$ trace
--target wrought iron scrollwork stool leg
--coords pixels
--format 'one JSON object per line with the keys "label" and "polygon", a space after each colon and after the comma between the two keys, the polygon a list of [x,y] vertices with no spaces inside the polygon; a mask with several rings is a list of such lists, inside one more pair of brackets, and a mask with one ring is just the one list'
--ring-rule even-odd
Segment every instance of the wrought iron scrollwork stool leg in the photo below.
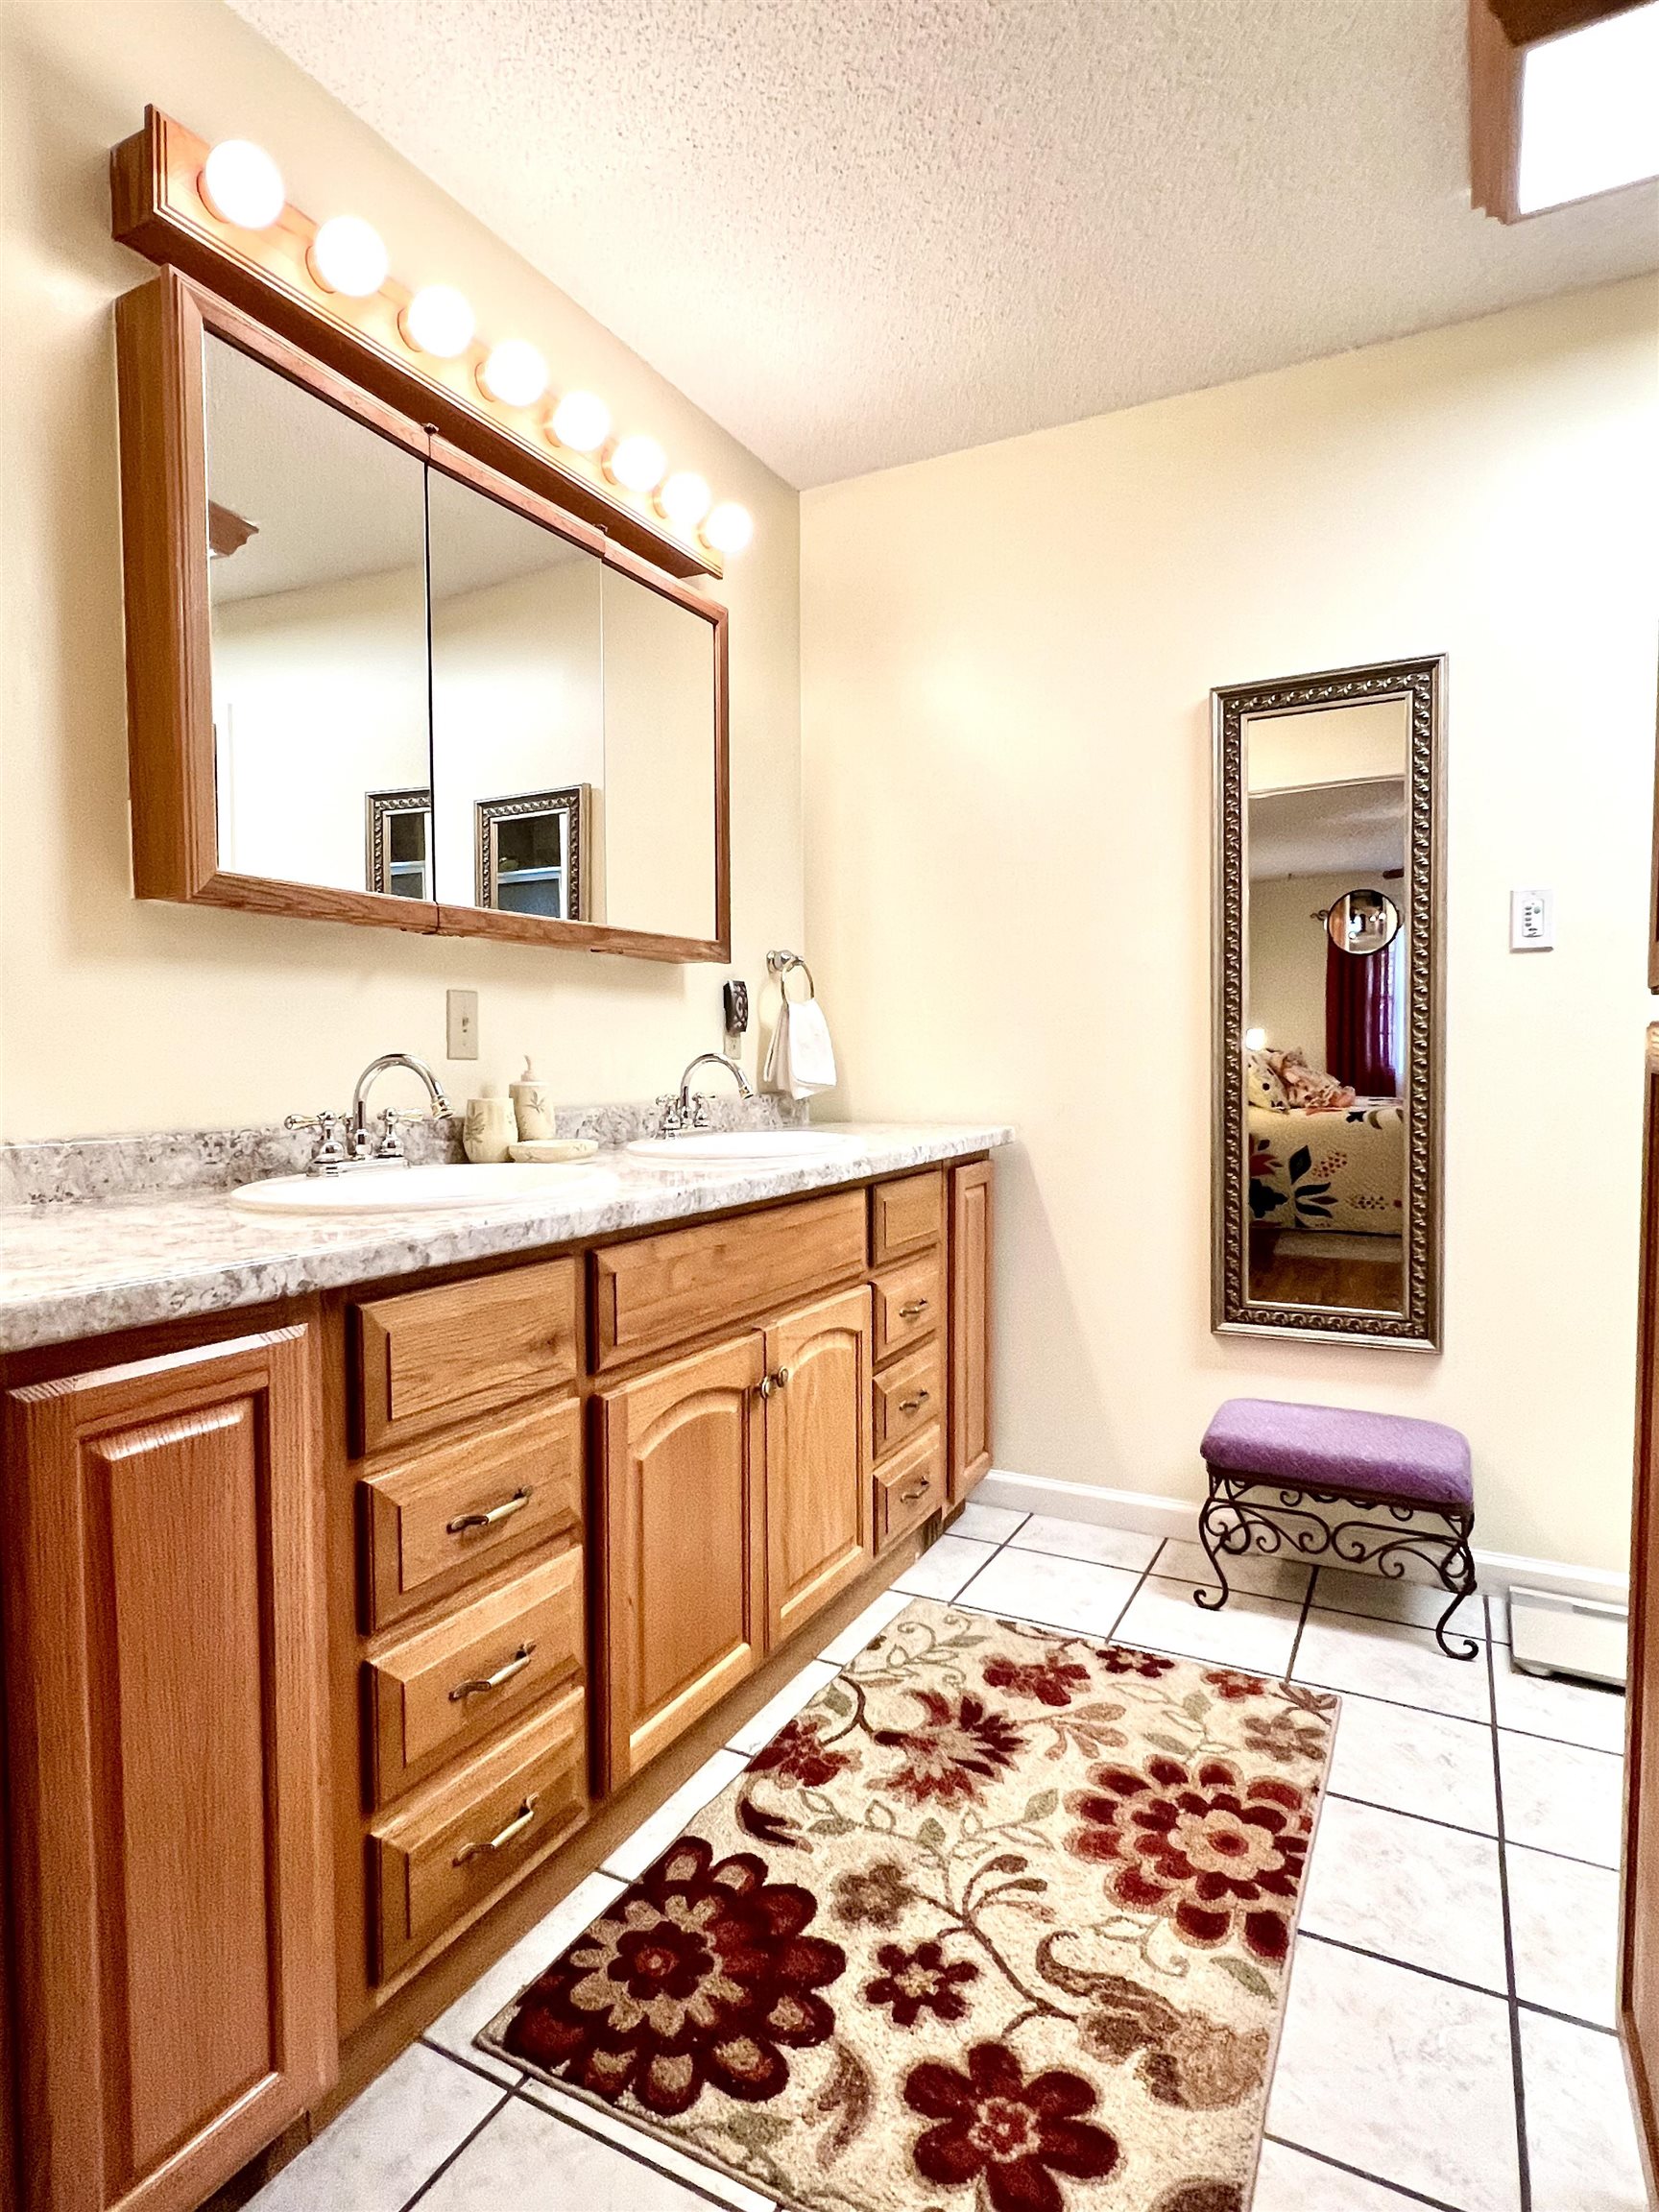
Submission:
{"label": "wrought iron scrollwork stool leg", "polygon": [[1481,1646],[1460,1630],[1457,1640],[1467,1647],[1458,1650],[1447,1634],[1449,1623],[1460,1604],[1475,1592],[1477,1580],[1469,1540],[1474,1517],[1447,1510],[1444,1516],[1453,1534],[1439,1567],[1442,1585],[1455,1595],[1435,1626],[1435,1638],[1448,1657],[1470,1662],[1477,1657]]}
{"label": "wrought iron scrollwork stool leg", "polygon": [[1229,1528],[1241,1526],[1235,1502],[1218,1491],[1215,1478],[1212,1475],[1210,1495],[1198,1520],[1200,1540],[1219,1587],[1219,1597],[1209,1597],[1203,1589],[1194,1590],[1194,1602],[1207,1609],[1218,1610],[1225,1606],[1231,1594],[1230,1586],[1220,1559]]}

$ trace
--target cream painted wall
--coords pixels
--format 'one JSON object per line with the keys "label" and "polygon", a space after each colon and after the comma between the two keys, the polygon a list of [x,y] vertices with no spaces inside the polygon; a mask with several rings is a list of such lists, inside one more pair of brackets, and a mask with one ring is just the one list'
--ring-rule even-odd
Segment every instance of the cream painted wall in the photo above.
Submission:
{"label": "cream painted wall", "polygon": [[[1247,1392],[1445,1417],[1472,1435],[1482,1541],[1490,1547],[1613,1567],[1627,1557],[1658,550],[1654,285],[1645,279],[808,493],[803,500],[803,695],[809,950],[843,1064],[842,1112],[998,1115],[1019,1125],[1021,1146],[998,1170],[998,1464],[1040,1475],[1194,1497],[1201,1430],[1221,1397]],[[1210,686],[1434,651],[1450,655],[1446,1349],[1442,1356],[1215,1337],[1209,1329]],[[1511,885],[1555,886],[1560,950],[1519,958],[1506,951]]]}
{"label": "cream painted wall", "polygon": [[[514,1075],[526,1048],[565,1099],[653,1095],[696,1050],[720,1043],[720,970],[454,942],[138,902],[130,897],[111,302],[150,267],[109,240],[106,154],[156,102],[207,137],[249,134],[276,154],[295,201],[317,214],[350,207],[377,223],[402,276],[460,280],[489,331],[524,334],[543,349],[562,384],[589,386],[756,516],[756,539],[722,592],[732,609],[733,972],[761,982],[767,946],[797,942],[802,926],[797,632],[797,495],[215,0],[81,0],[74,6],[10,0],[0,11],[0,195],[5,200],[4,527],[0,531],[4,743],[0,745],[0,1138],[263,1120],[343,1096],[372,1054],[396,1045],[429,1055],[463,1096],[478,1077]],[[479,988],[483,1055],[477,1066],[444,1067],[444,991],[452,984]]]}

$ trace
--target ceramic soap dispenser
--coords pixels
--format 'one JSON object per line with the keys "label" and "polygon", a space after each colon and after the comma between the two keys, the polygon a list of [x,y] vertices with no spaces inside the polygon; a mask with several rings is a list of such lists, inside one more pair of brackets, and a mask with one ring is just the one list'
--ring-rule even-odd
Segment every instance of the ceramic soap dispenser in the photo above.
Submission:
{"label": "ceramic soap dispenser", "polygon": [[528,1141],[552,1140],[556,1135],[556,1112],[550,1087],[535,1075],[531,1057],[527,1055],[522,1075],[509,1089],[516,1118],[518,1139]]}

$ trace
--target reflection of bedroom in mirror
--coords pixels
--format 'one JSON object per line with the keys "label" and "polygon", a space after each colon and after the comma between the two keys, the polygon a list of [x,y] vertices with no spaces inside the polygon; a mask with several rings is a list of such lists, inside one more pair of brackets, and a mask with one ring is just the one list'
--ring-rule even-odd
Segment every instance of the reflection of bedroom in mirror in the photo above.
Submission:
{"label": "reflection of bedroom in mirror", "polygon": [[1432,1343],[1439,1269],[1435,1104],[1439,908],[1434,843],[1440,664],[1429,661],[1216,693],[1218,838],[1216,1317],[1218,1325]]}

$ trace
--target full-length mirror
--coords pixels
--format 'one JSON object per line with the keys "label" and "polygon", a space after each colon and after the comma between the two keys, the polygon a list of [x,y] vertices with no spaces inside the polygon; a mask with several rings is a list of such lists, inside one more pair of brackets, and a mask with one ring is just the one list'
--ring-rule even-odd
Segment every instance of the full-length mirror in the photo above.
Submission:
{"label": "full-length mirror", "polygon": [[219,868],[236,875],[424,900],[432,896],[416,800],[429,784],[423,460],[210,333],[204,339],[207,594],[210,613],[213,752]]}
{"label": "full-length mirror", "polygon": [[1226,1330],[1263,1329],[1431,1345],[1436,1341],[1439,1276],[1438,982],[1443,924],[1437,855],[1442,663],[1426,660],[1214,693],[1217,789],[1215,1165],[1215,1325]]}

